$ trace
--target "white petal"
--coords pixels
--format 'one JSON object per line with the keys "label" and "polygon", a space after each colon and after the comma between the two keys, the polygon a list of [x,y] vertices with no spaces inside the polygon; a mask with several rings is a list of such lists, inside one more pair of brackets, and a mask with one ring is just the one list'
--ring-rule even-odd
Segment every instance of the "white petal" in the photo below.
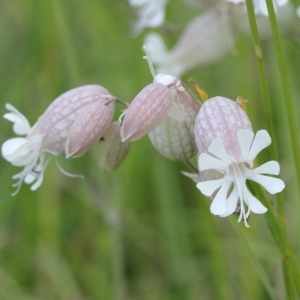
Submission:
{"label": "white petal", "polygon": [[285,185],[283,181],[280,179],[272,177],[256,174],[249,174],[248,173],[247,178],[256,182],[262,185],[270,194],[274,194],[280,192],[284,189]]}
{"label": "white petal", "polygon": [[12,138],[14,139],[10,139],[3,143],[1,150],[2,152],[2,156],[7,160],[11,162],[14,157],[13,157],[15,152],[22,146],[28,143],[28,140],[25,138]]}
{"label": "white petal", "polygon": [[227,153],[227,152],[224,146],[222,139],[218,137],[218,138],[215,139],[209,147],[208,150],[211,154],[215,155],[217,158],[221,159],[224,163],[228,164],[232,163],[232,160]]}
{"label": "white petal", "polygon": [[248,206],[251,211],[257,214],[262,214],[266,212],[267,210],[267,208],[255,197],[247,190],[247,194]]}
{"label": "white petal", "polygon": [[270,136],[266,130],[261,130],[256,133],[256,134],[252,145],[248,156],[246,161],[250,163],[248,164],[251,164],[257,155],[258,153],[271,144],[271,140]]}
{"label": "white petal", "polygon": [[24,181],[26,184],[30,184],[33,183],[34,179],[35,181],[37,177],[34,175],[30,173],[26,175],[24,179]]}
{"label": "white petal", "polygon": [[253,139],[254,135],[253,131],[249,130],[240,130],[237,132],[237,136],[241,152],[241,160],[244,161],[247,159],[249,152]]}
{"label": "white petal", "polygon": [[12,112],[13,113],[8,113],[4,115],[4,118],[14,123],[13,128],[13,129],[16,134],[23,135],[27,134],[31,128],[29,123],[26,117],[17,110],[16,108],[9,104],[6,104],[6,109]]}
{"label": "white petal", "polygon": [[43,173],[41,173],[37,179],[37,181],[31,186],[30,190],[34,191],[34,190],[38,189],[41,185],[43,181]]}
{"label": "white petal", "polygon": [[199,157],[198,164],[200,172],[201,171],[212,169],[219,170],[224,170],[224,171],[228,169],[228,164],[227,164],[222,161],[211,156],[206,153],[202,153]]}
{"label": "white petal", "polygon": [[207,196],[211,196],[217,189],[227,181],[227,177],[226,176],[221,179],[213,180],[202,182],[200,182],[196,185],[197,187],[203,194]]}
{"label": "white petal", "polygon": [[225,217],[234,213],[237,207],[238,197],[238,192],[236,187],[234,187],[234,188],[230,195],[227,199],[226,204],[226,213],[222,215],[219,216],[224,217]]}
{"label": "white petal", "polygon": [[249,170],[250,173],[255,174],[263,174],[278,175],[280,171],[280,167],[278,163],[279,162],[274,161],[270,161],[252,170]]}
{"label": "white petal", "polygon": [[223,215],[225,214],[227,210],[226,203],[227,196],[229,188],[230,188],[231,182],[225,182],[217,194],[212,203],[210,207],[210,210],[212,214],[217,215]]}

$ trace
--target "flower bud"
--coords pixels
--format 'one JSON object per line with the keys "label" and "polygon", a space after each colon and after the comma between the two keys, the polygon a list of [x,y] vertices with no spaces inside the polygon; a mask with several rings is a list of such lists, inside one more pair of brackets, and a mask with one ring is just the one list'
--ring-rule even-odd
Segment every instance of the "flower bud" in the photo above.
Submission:
{"label": "flower bud", "polygon": [[112,123],[107,129],[102,137],[100,141],[99,156],[100,157],[99,164],[101,170],[108,172],[115,170],[123,161],[127,155],[130,147],[131,142],[122,142],[120,136],[120,130],[121,122],[116,121]]}
{"label": "flower bud", "polygon": [[120,133],[122,142],[138,140],[145,135],[155,128],[162,120],[166,114],[169,110],[172,104],[172,93],[168,87],[160,83],[156,82],[145,87],[135,98],[132,102],[127,110],[126,109],[124,120],[123,120]]}

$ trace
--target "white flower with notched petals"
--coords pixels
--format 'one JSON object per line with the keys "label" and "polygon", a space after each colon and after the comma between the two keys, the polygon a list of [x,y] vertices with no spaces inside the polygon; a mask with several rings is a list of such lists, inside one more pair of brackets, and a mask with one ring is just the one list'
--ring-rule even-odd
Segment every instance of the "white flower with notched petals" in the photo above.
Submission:
{"label": "white flower with notched petals", "polygon": [[216,138],[208,148],[209,153],[202,153],[199,158],[199,167],[200,171],[210,170],[214,170],[225,176],[220,179],[201,182],[197,183],[197,187],[205,196],[211,196],[216,192],[210,209],[213,214],[223,217],[227,216],[233,213],[238,209],[240,213],[239,221],[244,220],[245,225],[249,227],[247,220],[251,212],[259,214],[265,213],[267,209],[259,200],[250,193],[246,186],[246,180],[252,180],[262,185],[271,195],[282,191],[285,186],[284,182],[280,179],[263,175],[261,174],[274,175],[278,175],[280,169],[279,164],[275,161],[270,161],[253,170],[253,162],[257,154],[271,143],[271,139],[267,131],[263,130],[258,131],[255,137],[252,130],[240,130],[236,133],[241,153],[241,158],[237,161],[227,153],[221,138]]}
{"label": "white flower with notched petals", "polygon": [[[95,85],[87,85],[69,91],[61,95],[50,105],[42,116],[38,120],[32,128],[25,117],[10,104],[6,104],[6,108],[11,111],[3,116],[13,123],[13,129],[16,134],[25,136],[11,139],[5,142],[2,146],[2,156],[14,166],[23,167],[21,172],[13,176],[13,178],[18,180],[13,186],[17,188],[13,195],[17,194],[23,182],[28,184],[32,184],[31,190],[35,190],[41,185],[45,168],[53,156],[65,153],[67,158],[77,157],[83,155],[94,144],[99,140],[109,125],[113,116],[114,108],[113,103],[114,99],[105,88]],[[62,170],[67,175],[72,175],[67,173]]]}
{"label": "white flower with notched petals", "polygon": [[[13,176],[13,179],[19,180],[12,186],[17,187],[17,189],[14,194],[18,193],[20,187],[23,181],[27,183],[32,183],[36,181],[31,188],[33,190],[37,189],[41,185],[43,178],[43,172],[51,157],[46,155],[44,152],[40,153],[40,150],[42,142],[42,135],[36,135],[28,138],[26,137],[20,137],[14,138],[7,141],[2,145],[2,156],[14,166],[24,166],[23,171]],[[6,109],[11,112],[6,114],[3,117],[14,123],[13,130],[17,135],[26,135],[30,132],[31,128],[29,123],[25,116],[20,113],[16,108],[9,104],[6,104]]]}

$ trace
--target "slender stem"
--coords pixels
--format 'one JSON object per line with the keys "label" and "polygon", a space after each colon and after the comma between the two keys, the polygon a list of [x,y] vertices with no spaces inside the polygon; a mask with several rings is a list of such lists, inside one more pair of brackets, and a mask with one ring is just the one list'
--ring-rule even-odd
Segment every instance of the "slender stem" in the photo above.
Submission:
{"label": "slender stem", "polygon": [[[283,197],[280,193],[277,198],[278,204],[278,215],[276,212],[271,202],[267,200],[265,203],[269,211],[266,215],[267,222],[275,240],[282,254],[282,266],[286,292],[288,299],[294,299],[294,293],[293,286],[296,285],[297,292],[299,293],[299,287],[297,287],[297,279],[299,282],[300,276],[298,265],[294,254],[293,249],[287,236],[285,222],[285,213]],[[262,95],[268,130],[274,142],[271,148],[271,156],[278,160],[278,152],[276,146],[276,137],[272,120],[272,109],[268,89],[267,79],[263,59],[259,34],[252,0],[246,0],[247,12],[253,40],[260,81]],[[287,74],[284,63],[282,52],[277,49],[276,52],[280,54],[280,64],[282,64],[280,71],[285,73],[284,78],[282,78],[284,90],[286,87],[285,96],[291,103]],[[294,124],[294,115],[291,122],[289,118],[289,125],[293,124],[294,128],[291,134],[293,138],[296,129],[296,124]],[[280,39],[278,33],[276,47],[281,49]],[[270,19],[270,23],[276,24],[276,19],[274,9],[273,10],[275,22]],[[271,5],[273,9],[273,5],[272,0],[267,0],[267,4]],[[289,103],[285,106],[289,106],[288,111],[288,115],[291,115]],[[295,142],[293,141],[294,155],[295,153]],[[297,169],[298,175],[300,174],[300,170]]]}
{"label": "slender stem", "polygon": [[283,92],[289,128],[292,146],[294,158],[296,168],[296,173],[297,177],[298,187],[300,186],[300,167],[299,144],[298,139],[297,124],[294,111],[296,111],[293,101],[290,87],[287,69],[279,32],[278,25],[274,8],[272,0],[266,0],[267,7],[269,15],[269,18],[274,44],[281,81]]}
{"label": "slender stem", "polygon": [[[277,148],[276,136],[273,124],[272,113],[272,107],[269,94],[268,87],[267,78],[264,63],[261,46],[257,23],[255,14],[253,4],[251,0],[246,0],[247,10],[249,22],[250,27],[255,51],[258,70],[262,95],[265,116],[266,116],[267,127],[273,142],[270,149],[272,158],[278,161],[279,159]],[[283,198],[280,194],[277,198],[278,206],[278,210],[279,214],[283,221],[283,225],[285,223],[284,221],[285,211]]]}
{"label": "slender stem", "polygon": [[[298,188],[300,184],[300,164],[299,147],[297,127],[297,124],[294,112],[295,112],[295,109],[292,97],[287,69],[280,36],[276,15],[273,4],[273,0],[266,0],[270,23],[274,44],[281,81],[283,92],[287,116],[292,146],[296,172]],[[285,283],[287,290],[287,296],[293,299],[293,291],[291,285],[291,280],[285,277]],[[283,262],[283,267],[285,271],[285,274],[293,272],[290,263],[289,265],[285,259]],[[294,278],[294,282],[298,293],[300,296],[300,281]],[[295,266],[299,267],[298,263],[293,256]]]}
{"label": "slender stem", "polygon": [[[292,246],[290,241],[287,235],[286,228],[282,224],[274,207],[271,200],[268,197],[262,187],[255,189],[258,197],[266,207],[267,207],[268,211],[265,216],[269,228],[279,249],[281,253],[284,279],[288,299],[295,299],[292,297],[293,293],[292,283],[293,283],[299,296],[300,294],[300,270],[298,262]],[[250,190],[252,186],[250,183]]]}

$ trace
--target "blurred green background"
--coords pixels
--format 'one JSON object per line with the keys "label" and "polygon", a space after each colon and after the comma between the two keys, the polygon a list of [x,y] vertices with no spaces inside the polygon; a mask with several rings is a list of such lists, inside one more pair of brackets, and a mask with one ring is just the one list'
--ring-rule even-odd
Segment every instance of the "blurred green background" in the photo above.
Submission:
{"label": "blurred green background", "polygon": [[[210,200],[200,194],[192,181],[180,174],[180,170],[190,171],[184,164],[167,160],[155,151],[148,139],[144,138],[133,143],[128,156],[119,169],[111,173],[102,173],[98,167],[98,149],[95,145],[84,157],[68,160],[62,156],[57,159],[66,171],[83,174],[85,179],[69,178],[60,173],[54,160],[47,167],[43,184],[37,191],[31,192],[25,184],[17,196],[11,198],[13,177],[19,170],[1,158],[0,245],[0,299],[146,299],[284,299],[284,285],[281,272],[280,256],[263,216],[251,215],[249,230],[233,216],[224,219],[211,215],[209,210]],[[131,101],[140,90],[152,80],[142,49],[145,32],[134,38],[130,37],[131,25],[135,16],[125,0],[12,0],[0,0],[0,115],[5,113],[4,103],[10,103],[20,110],[33,125],[53,99],[69,89],[86,84],[101,84],[114,95],[126,101]],[[245,34],[239,34],[233,51],[213,64],[194,69],[182,78],[187,85],[190,76],[212,96],[220,95],[233,99],[242,96],[248,100],[247,109],[255,131],[266,127],[251,38]],[[265,56],[282,169],[281,176],[288,184],[284,194],[286,201],[288,233],[299,257],[299,219],[300,203],[295,183],[285,111],[281,103],[282,94],[272,42],[268,40],[262,43]],[[180,0],[172,0],[167,9],[167,21],[176,24],[171,32],[162,32],[169,46],[174,44],[184,25],[202,11],[185,5]],[[299,76],[300,56],[298,44],[288,37],[283,37],[295,106],[299,109]],[[1,119],[1,143],[14,136],[10,122]],[[270,156],[266,149],[257,160],[264,163]],[[117,120],[121,109],[114,114]]]}

